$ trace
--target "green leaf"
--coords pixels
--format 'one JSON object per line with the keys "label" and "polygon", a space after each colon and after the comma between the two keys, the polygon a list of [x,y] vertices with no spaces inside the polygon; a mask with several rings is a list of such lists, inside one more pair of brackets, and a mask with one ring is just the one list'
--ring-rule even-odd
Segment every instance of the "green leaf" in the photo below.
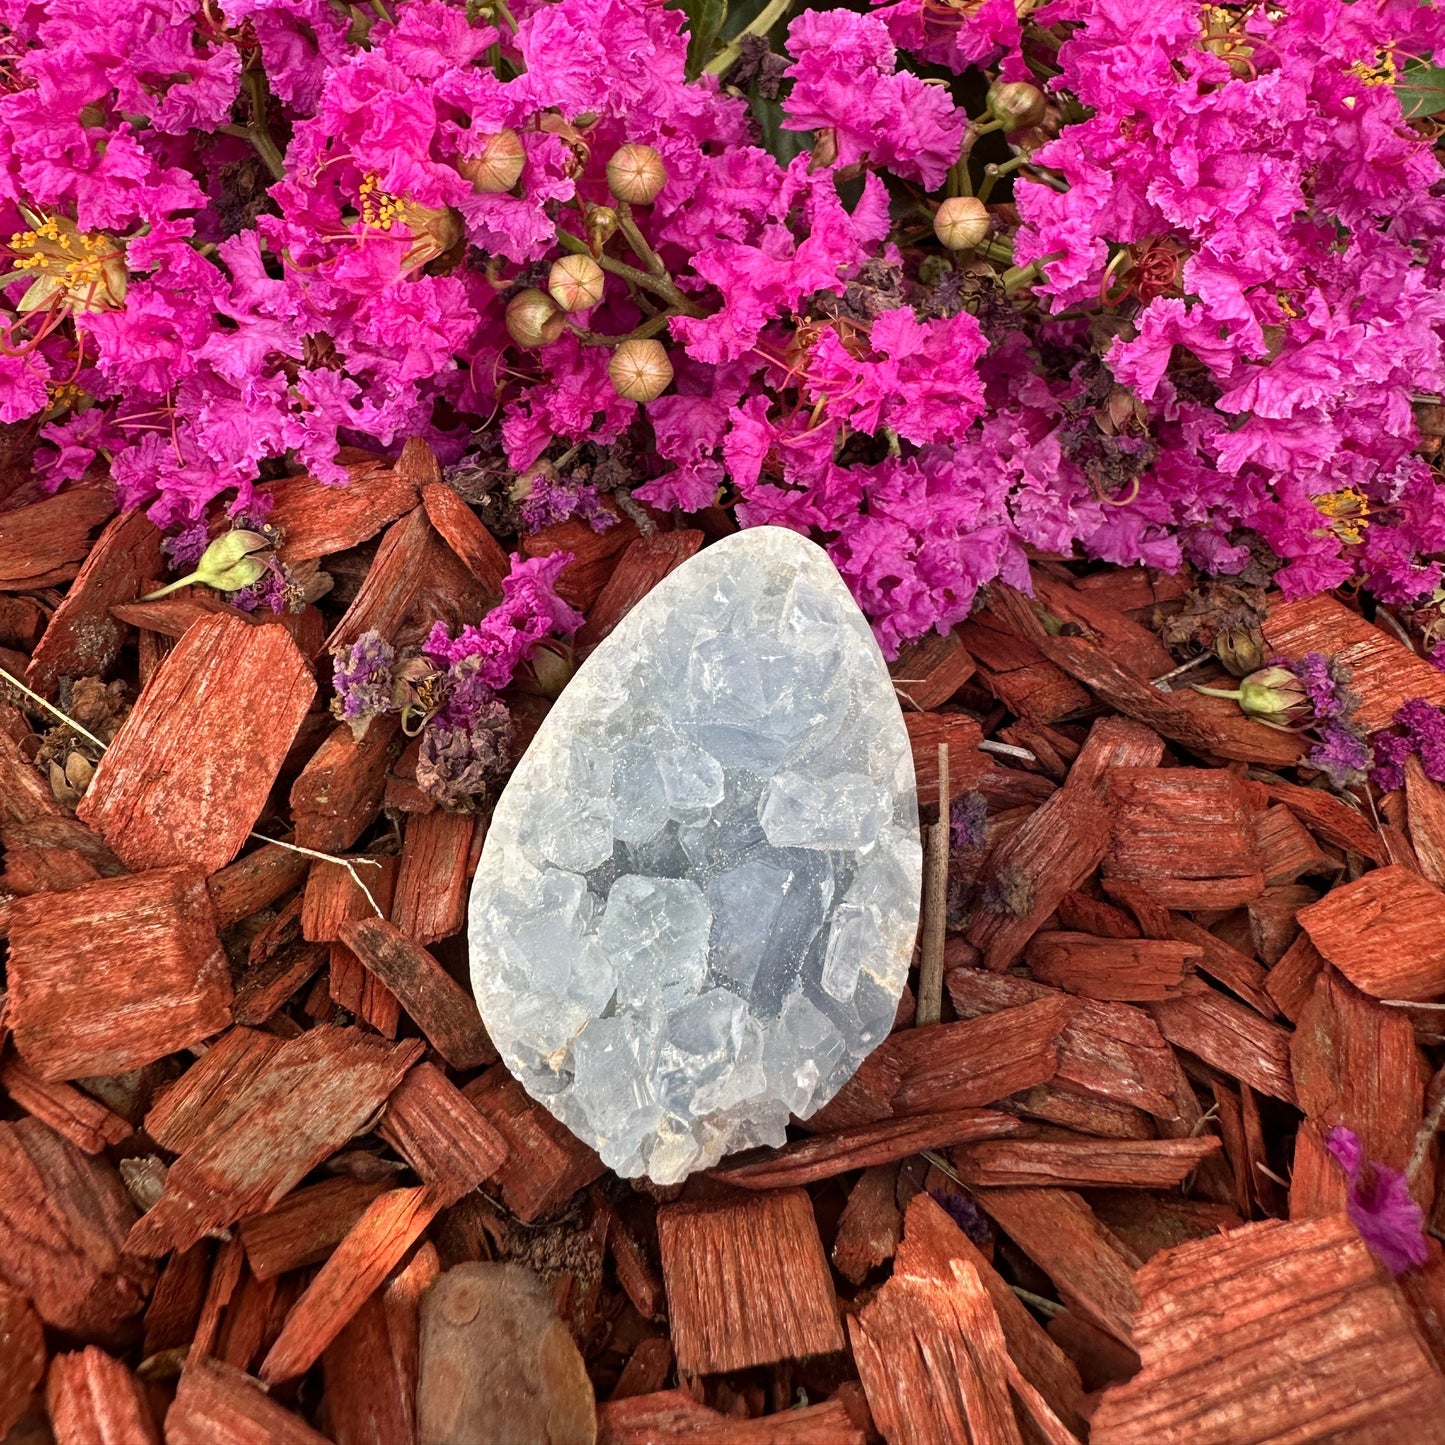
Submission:
{"label": "green leaf", "polygon": [[680,6],[688,16],[689,41],[685,71],[689,80],[696,80],[718,47],[723,29],[728,17],[728,0],[681,0]]}
{"label": "green leaf", "polygon": [[1394,88],[1405,118],[1412,119],[1431,116],[1445,110],[1445,67],[1427,65],[1423,62],[1415,62],[1406,67]]}

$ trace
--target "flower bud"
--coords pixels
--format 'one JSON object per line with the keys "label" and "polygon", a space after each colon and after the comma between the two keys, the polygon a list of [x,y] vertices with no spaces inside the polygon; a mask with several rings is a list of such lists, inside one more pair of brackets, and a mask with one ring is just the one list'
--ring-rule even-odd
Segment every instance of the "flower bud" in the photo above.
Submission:
{"label": "flower bud", "polygon": [[666,184],[667,174],[661,155],[651,147],[635,143],[628,143],[619,148],[608,161],[606,168],[607,181],[613,197],[630,204],[650,204]]}
{"label": "flower bud", "polygon": [[570,680],[574,670],[570,645],[565,649],[554,643],[544,643],[532,657],[532,667],[541,691],[545,696],[556,700]]}
{"label": "flower bud", "polygon": [[1241,680],[1239,688],[1234,690],[1217,689],[1196,685],[1194,690],[1207,695],[1234,699],[1247,716],[1280,729],[1309,725],[1313,712],[1308,692],[1301,678],[1285,666],[1270,666],[1254,672]]}
{"label": "flower bud", "polygon": [[1227,670],[1236,677],[1244,677],[1260,668],[1264,660],[1264,649],[1263,638],[1256,626],[1242,625],[1219,631],[1214,640],[1214,651]]}
{"label": "flower bud", "polygon": [[499,193],[511,190],[520,178],[526,159],[524,147],[516,131],[505,128],[495,134],[483,138],[480,151],[476,155],[462,158],[457,162],[457,170],[473,187],[477,193]]}
{"label": "flower bud", "polygon": [[608,367],[609,377],[619,396],[638,402],[647,402],[659,397],[673,380],[674,370],[663,345],[655,339],[633,339],[622,342],[615,350]]}
{"label": "flower bud", "polygon": [[565,328],[565,317],[549,295],[536,288],[527,288],[513,297],[506,308],[505,325],[514,342],[523,348],[536,348],[557,340]]}
{"label": "flower bud", "polygon": [[975,197],[955,197],[943,201],[934,217],[934,231],[940,242],[949,250],[966,250],[981,244],[990,231],[990,218],[986,206]]}
{"label": "flower bud", "polygon": [[616,233],[619,225],[619,219],[616,211],[610,207],[589,205],[585,214],[585,225],[589,242],[594,252],[599,253],[608,240]]}
{"label": "flower bud", "polygon": [[599,264],[590,257],[579,254],[571,254],[558,259],[550,269],[547,289],[552,298],[563,311],[570,313],[589,309],[601,302],[605,285],[605,274]]}
{"label": "flower bud", "polygon": [[1047,105],[1046,98],[1039,88],[1027,82],[998,80],[991,85],[987,94],[986,104],[990,115],[1001,123],[1006,131],[1022,130],[1040,124],[1046,113]]}
{"label": "flower bud", "polygon": [[146,596],[143,600],[154,600],[188,585],[197,584],[228,592],[241,590],[260,580],[267,570],[268,562],[257,554],[268,551],[274,546],[272,540],[259,532],[236,528],[216,538],[205,550],[192,573]]}

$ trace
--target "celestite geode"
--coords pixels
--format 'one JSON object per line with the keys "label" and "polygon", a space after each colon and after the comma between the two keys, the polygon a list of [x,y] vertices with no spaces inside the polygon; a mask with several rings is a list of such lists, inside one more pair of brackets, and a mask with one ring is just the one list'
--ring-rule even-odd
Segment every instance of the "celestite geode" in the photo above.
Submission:
{"label": "celestite geode", "polygon": [[619,1173],[670,1184],[740,1148],[782,1142],[789,1114],[806,1117],[829,1100],[890,1028],[909,963],[920,910],[921,860],[914,773],[906,728],[883,659],[866,622],[824,551],[784,528],[752,528],[706,548],[648,594],[578,670],[532,742],[497,806],[471,892],[471,978],[486,1026],[507,1065],[529,1091]]}

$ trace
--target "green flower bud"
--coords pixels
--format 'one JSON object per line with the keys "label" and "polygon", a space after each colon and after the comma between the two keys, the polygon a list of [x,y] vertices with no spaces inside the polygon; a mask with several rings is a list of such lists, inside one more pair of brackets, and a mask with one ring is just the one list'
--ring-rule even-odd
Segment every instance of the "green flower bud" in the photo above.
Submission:
{"label": "green flower bud", "polygon": [[663,345],[655,339],[631,339],[617,346],[608,367],[609,378],[618,394],[627,399],[639,402],[648,402],[660,396],[673,381],[674,370]]}
{"label": "green flower bud", "polygon": [[194,572],[146,596],[142,600],[155,600],[188,585],[203,585],[227,592],[240,590],[258,581],[267,572],[268,560],[257,554],[271,550],[273,542],[261,533],[237,528],[222,535],[211,542],[199,560]]}
{"label": "green flower bud", "polygon": [[630,204],[650,204],[660,192],[667,180],[666,168],[660,154],[650,146],[630,142],[619,148],[608,161],[606,171],[608,185],[613,197]]}
{"label": "green flower bud", "polygon": [[987,94],[986,103],[990,115],[1001,123],[1005,131],[1014,131],[1036,126],[1044,119],[1047,107],[1046,97],[1038,87],[1023,81],[1010,82],[998,80],[991,85]]}
{"label": "green flower bud", "polygon": [[505,315],[505,326],[516,345],[529,349],[540,347],[558,339],[566,327],[565,317],[550,296],[536,288],[527,288],[517,294],[508,304]]}
{"label": "green flower bud", "polygon": [[1196,685],[1194,690],[1206,695],[1234,699],[1247,716],[1281,729],[1307,725],[1313,713],[1308,694],[1302,682],[1290,669],[1280,666],[1271,666],[1252,673],[1241,680],[1239,688],[1234,690],[1217,689]]}
{"label": "green flower bud", "polygon": [[605,274],[599,264],[588,255],[570,254],[554,262],[548,276],[548,293],[562,310],[569,313],[588,309],[601,302],[605,285]]}

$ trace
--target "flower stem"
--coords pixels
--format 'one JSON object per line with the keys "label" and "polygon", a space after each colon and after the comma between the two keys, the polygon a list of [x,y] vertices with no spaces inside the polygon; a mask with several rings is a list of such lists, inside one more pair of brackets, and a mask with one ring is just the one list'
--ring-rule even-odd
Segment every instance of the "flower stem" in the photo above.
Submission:
{"label": "flower stem", "polygon": [[1016,170],[1030,159],[1024,154],[1020,154],[1001,164],[991,163],[985,168],[985,177],[977,194],[980,201],[986,202],[998,179]]}
{"label": "flower stem", "polygon": [[703,67],[703,74],[721,75],[731,68],[740,55],[743,41],[750,36],[765,36],[790,7],[792,0],[771,0],[756,18]]}
{"label": "flower stem", "polygon": [[559,226],[557,233],[559,242],[565,249],[594,258],[601,267],[660,297],[677,313],[692,317],[701,317],[707,314],[679,290],[675,283],[666,274],[659,276],[619,261],[604,253],[595,255],[587,243]]}

